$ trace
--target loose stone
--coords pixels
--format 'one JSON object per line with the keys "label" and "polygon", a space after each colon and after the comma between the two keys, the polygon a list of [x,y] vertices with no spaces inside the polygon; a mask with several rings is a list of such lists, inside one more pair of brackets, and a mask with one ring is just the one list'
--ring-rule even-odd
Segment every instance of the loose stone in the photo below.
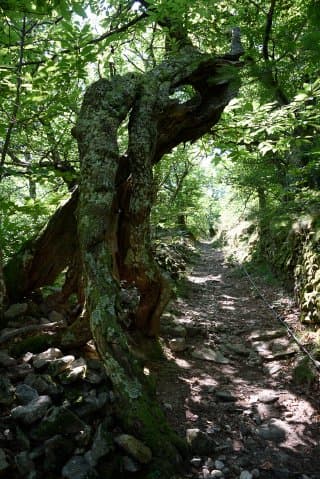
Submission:
{"label": "loose stone", "polygon": [[216,390],[215,394],[218,399],[222,401],[229,402],[234,402],[238,399],[234,396],[233,396],[231,392],[223,390]]}
{"label": "loose stone", "polygon": [[222,470],[225,466],[225,465],[222,461],[218,460],[216,460],[215,463],[215,468],[219,470]]}
{"label": "loose stone", "polygon": [[283,421],[274,419],[271,419],[268,424],[265,424],[258,428],[258,435],[262,438],[266,440],[268,440],[276,442],[281,442],[285,440],[287,434],[286,429],[287,429],[286,425]]}
{"label": "loose stone", "polygon": [[229,360],[225,357],[223,355],[220,351],[216,351],[207,347],[203,347],[198,350],[193,351],[191,355],[195,358],[214,362],[221,364],[228,364]]}
{"label": "loose stone", "polygon": [[22,383],[17,385],[15,392],[17,400],[22,404],[25,405],[39,397],[37,390],[27,385]]}
{"label": "loose stone", "polygon": [[74,362],[75,358],[73,355],[67,355],[69,356],[64,356],[60,358],[50,361],[48,365],[48,373],[54,377],[61,373],[67,369],[68,369],[70,365]]}
{"label": "loose stone", "polygon": [[126,434],[121,434],[115,438],[116,444],[122,448],[128,453],[135,459],[139,462],[145,464],[150,462],[152,458],[152,453],[149,447],[133,436]]}
{"label": "loose stone", "polygon": [[39,369],[46,365],[49,362],[55,359],[60,358],[64,355],[63,354],[61,350],[57,348],[50,348],[45,351],[36,355],[33,356],[33,362],[32,360],[33,366],[37,369]]}
{"label": "loose stone", "polygon": [[[194,467],[199,468],[201,466],[202,462],[202,461],[201,457],[195,457],[193,458],[192,458],[190,462]],[[206,466],[208,467],[207,464],[206,462]]]}
{"label": "loose stone", "polygon": [[239,477],[239,479],[253,479],[253,476],[249,471],[245,470],[243,471],[242,471]]}
{"label": "loose stone", "polygon": [[130,457],[126,456],[122,457],[124,470],[129,472],[132,473],[138,472],[140,469],[138,465]]}
{"label": "loose stone", "polygon": [[180,338],[176,338],[169,340],[169,348],[174,352],[182,352],[186,350],[187,348],[187,346],[185,338],[181,337]]}
{"label": "loose stone", "polygon": [[258,396],[258,400],[263,403],[267,404],[275,402],[279,399],[279,395],[273,391],[271,390],[263,390]]}
{"label": "loose stone", "polygon": [[222,478],[223,476],[223,472],[221,470],[217,469],[211,471],[210,476],[212,478]]}
{"label": "loose stone", "polygon": [[13,418],[22,422],[26,424],[31,424],[44,416],[47,411],[52,403],[50,396],[43,395],[45,396],[40,396],[34,399],[27,404],[23,406],[18,406],[12,409],[11,413]]}
{"label": "loose stone", "polygon": [[62,470],[62,476],[67,479],[86,479],[88,474],[91,469],[91,467],[84,457],[80,455],[76,456],[73,456],[65,465]]}
{"label": "loose stone", "polygon": [[208,479],[210,477],[210,473],[209,469],[205,468],[204,469],[203,467],[202,472],[203,479]]}

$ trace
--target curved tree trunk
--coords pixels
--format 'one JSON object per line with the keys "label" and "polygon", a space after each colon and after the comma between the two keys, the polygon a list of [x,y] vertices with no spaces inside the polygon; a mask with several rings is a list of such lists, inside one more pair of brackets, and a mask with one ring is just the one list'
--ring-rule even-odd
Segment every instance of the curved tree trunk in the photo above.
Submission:
{"label": "curved tree trunk", "polygon": [[[85,307],[92,334],[108,374],[118,395],[119,413],[126,427],[147,442],[155,456],[170,461],[175,460],[178,441],[168,427],[153,397],[146,390],[146,382],[141,366],[133,356],[128,344],[126,332],[122,323],[121,286],[136,286],[140,296],[140,300],[132,327],[152,336],[158,333],[160,316],[168,298],[168,289],[151,253],[149,217],[154,198],[152,166],[181,142],[194,141],[210,130],[218,121],[224,108],[237,93],[239,85],[236,71],[231,79],[230,69],[238,66],[239,53],[213,58],[187,44],[169,56],[151,71],[141,76],[128,75],[114,77],[109,81],[102,79],[90,86],[86,93],[76,127],[72,131],[78,142],[81,168],[79,201],[76,193],[51,219],[47,228],[27,254],[20,255],[19,261],[7,266],[8,277],[14,278],[19,268],[21,282],[20,295],[51,282],[57,274],[74,260],[79,244],[81,265],[84,282]],[[129,143],[126,157],[120,158],[117,141],[118,128],[129,114],[128,131]],[[196,92],[193,98],[183,103],[171,98],[172,93],[189,84]],[[74,212],[77,203],[77,238]],[[11,297],[15,294],[11,280],[9,289]],[[69,285],[77,284],[75,274]]]}
{"label": "curved tree trunk", "polygon": [[75,214],[78,198],[78,190],[75,190],[70,199],[62,204],[53,215],[46,226],[37,238],[26,243],[18,254],[11,259],[4,268],[4,272],[7,288],[7,293],[10,301],[15,301],[20,299],[41,287],[52,284],[56,278],[73,260],[78,247],[77,238],[77,226]]}

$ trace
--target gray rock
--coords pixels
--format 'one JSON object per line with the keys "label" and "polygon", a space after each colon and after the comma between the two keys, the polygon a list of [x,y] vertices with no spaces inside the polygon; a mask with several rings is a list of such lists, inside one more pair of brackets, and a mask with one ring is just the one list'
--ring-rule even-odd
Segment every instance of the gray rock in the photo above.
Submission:
{"label": "gray rock", "polygon": [[138,472],[140,469],[140,468],[137,463],[134,462],[131,457],[125,456],[122,458],[123,462],[123,467],[125,471],[132,473]]}
{"label": "gray rock", "polygon": [[88,415],[95,413],[101,409],[105,406],[109,398],[108,392],[102,392],[97,395],[95,390],[91,390],[87,395],[84,395],[83,400],[80,405],[76,407],[75,411],[77,415],[81,417],[85,417]]}
{"label": "gray rock", "polygon": [[30,458],[28,453],[27,451],[23,451],[15,456],[15,462],[18,470],[22,477],[26,477],[30,479],[36,478],[36,474],[35,465],[31,458]]}
{"label": "gray rock", "polygon": [[287,425],[283,421],[276,419],[271,419],[268,424],[264,424],[258,428],[258,435],[263,439],[275,442],[281,442],[285,440],[287,435]]}
{"label": "gray rock", "polygon": [[222,471],[218,469],[215,469],[211,471],[210,476],[212,478],[222,478],[224,475]]}
{"label": "gray rock", "polygon": [[[202,465],[202,461],[201,457],[193,457],[190,462],[194,467],[198,468]],[[207,464],[206,465],[208,468]]]}
{"label": "gray rock", "polygon": [[5,405],[10,405],[14,402],[15,398],[15,389],[10,380],[4,376],[0,376],[0,404]]}
{"label": "gray rock", "polygon": [[61,374],[59,376],[60,381],[64,384],[68,384],[76,381],[80,379],[84,379],[86,376],[87,370],[87,366],[86,361],[82,358],[80,358],[70,363],[65,371]]}
{"label": "gray rock", "polygon": [[216,460],[215,463],[215,468],[219,470],[222,470],[225,466],[225,465],[222,461],[218,460]]}
{"label": "gray rock", "polygon": [[54,359],[48,363],[48,373],[52,376],[54,377],[58,375],[63,372],[70,367],[70,365],[74,362],[75,358],[73,355],[68,355],[57,359]]}
{"label": "gray rock", "polygon": [[201,456],[210,456],[214,450],[214,442],[208,435],[197,428],[187,429],[186,434],[186,440],[189,445],[192,452]]}
{"label": "gray rock", "polygon": [[45,374],[41,375],[37,375],[32,373],[25,378],[24,383],[30,386],[38,391],[38,393],[43,394],[51,395],[53,396],[61,394],[63,392],[63,388],[59,385],[54,382],[50,375]]}
{"label": "gray rock", "polygon": [[230,391],[224,390],[217,390],[215,391],[215,395],[220,401],[229,402],[233,402],[237,401],[237,399]]}
{"label": "gray rock", "polygon": [[65,465],[62,470],[62,477],[68,479],[86,479],[92,468],[85,458],[84,456],[78,455],[72,457]]}
{"label": "gray rock", "polygon": [[239,479],[252,479],[252,475],[251,472],[247,471],[242,471],[239,477]]}
{"label": "gray rock", "polygon": [[23,379],[32,372],[33,372],[33,369],[31,365],[27,363],[21,363],[23,364],[18,364],[14,366],[10,367],[9,371],[8,372],[8,377],[15,381]]}
{"label": "gray rock", "polygon": [[178,337],[180,338],[176,338],[169,340],[169,348],[174,352],[182,352],[186,350],[187,348],[187,346],[186,341],[184,337]]}
{"label": "gray rock", "polygon": [[228,364],[230,360],[223,356],[223,355],[220,351],[216,351],[210,348],[206,347],[201,347],[200,349],[196,350],[191,353],[191,356],[197,359],[205,360],[218,363],[219,364]]}
{"label": "gray rock", "polygon": [[247,470],[243,470],[240,475],[239,478],[240,479],[253,479],[253,478],[252,474],[248,471]]}
{"label": "gray rock", "polygon": [[70,410],[63,406],[58,407],[53,407],[51,411],[31,433],[31,437],[39,440],[43,439],[47,439],[52,436],[60,434],[76,434],[87,429],[88,426],[75,414]]}
{"label": "gray rock", "polygon": [[30,352],[26,352],[23,356],[22,358],[23,362],[27,363],[31,361],[31,360],[34,356],[34,354]]}
{"label": "gray rock", "polygon": [[23,406],[18,406],[12,409],[11,413],[13,418],[22,422],[26,424],[31,424],[44,416],[52,403],[50,396],[43,395],[45,396],[40,396],[34,399],[27,404]]}
{"label": "gray rock", "polygon": [[4,315],[5,319],[9,320],[23,315],[27,312],[28,308],[28,307],[27,303],[16,303],[18,304],[13,304],[5,311]]}
{"label": "gray rock", "polygon": [[226,348],[232,352],[238,355],[246,357],[250,355],[251,351],[250,349],[246,348],[243,344],[237,343],[225,343],[224,346]]}
{"label": "gray rock", "polygon": [[97,465],[99,459],[103,457],[109,453],[114,449],[112,436],[107,429],[107,423],[101,423],[98,427],[95,434],[93,441],[91,450],[86,454],[86,458],[93,467]]}
{"label": "gray rock", "polygon": [[210,476],[210,472],[208,468],[204,467],[202,469],[202,475],[203,479],[208,479]]}
{"label": "gray rock", "polygon": [[9,467],[9,463],[8,463],[6,455],[4,450],[0,448],[0,473],[5,470]]}
{"label": "gray rock", "polygon": [[265,390],[258,394],[258,400],[263,403],[267,404],[275,402],[279,399],[279,394],[278,394],[272,390]]}
{"label": "gray rock", "polygon": [[140,463],[145,464],[149,463],[152,458],[152,453],[149,447],[133,436],[126,434],[123,434],[116,436],[115,440],[116,444],[126,451],[129,454]]}
{"label": "gray rock", "polygon": [[9,355],[6,351],[0,351],[0,367],[10,367],[16,365],[17,363],[16,359],[10,356]]}
{"label": "gray rock", "polygon": [[38,354],[33,356],[33,366],[37,369],[41,368],[47,364],[49,362],[55,359],[60,358],[64,355],[63,354],[61,350],[57,348],[50,348]]}
{"label": "gray rock", "polygon": [[32,401],[32,400],[36,399],[40,396],[39,395],[36,389],[32,388],[32,387],[22,383],[17,385],[15,392],[17,400],[22,404],[25,405]]}

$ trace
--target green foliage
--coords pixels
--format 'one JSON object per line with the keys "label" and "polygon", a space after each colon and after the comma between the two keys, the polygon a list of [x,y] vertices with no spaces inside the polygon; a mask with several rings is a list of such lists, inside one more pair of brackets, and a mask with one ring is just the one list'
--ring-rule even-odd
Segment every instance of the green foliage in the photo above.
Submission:
{"label": "green foliage", "polygon": [[155,168],[155,185],[157,192],[157,199],[152,214],[152,223],[155,230],[161,231],[161,229],[175,229],[187,232],[188,231],[197,236],[202,235],[206,235],[211,224],[215,221],[218,216],[217,205],[216,200],[212,191],[210,177],[211,174],[209,170],[205,170],[198,161],[199,147],[194,148],[178,147],[170,156],[166,156]]}

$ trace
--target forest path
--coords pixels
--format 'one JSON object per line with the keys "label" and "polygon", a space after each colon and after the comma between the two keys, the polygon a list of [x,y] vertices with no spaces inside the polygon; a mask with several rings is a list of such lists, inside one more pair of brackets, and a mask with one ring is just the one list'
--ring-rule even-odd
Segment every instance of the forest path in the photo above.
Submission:
{"label": "forest path", "polygon": [[[214,249],[211,244],[203,242],[199,245],[200,254],[196,261],[192,272],[186,280],[186,294],[171,304],[169,313],[164,314],[162,335],[168,360],[149,365],[157,375],[159,398],[165,409],[169,421],[178,433],[188,438],[192,450],[183,478],[201,478],[218,477],[234,479],[248,479],[256,477],[269,479],[282,478],[320,479],[319,412],[319,394],[314,384],[309,387],[292,382],[293,368],[301,354],[282,326],[252,288],[247,279],[235,268],[227,264],[221,251]],[[259,284],[269,303],[274,304],[290,324],[299,325],[293,303],[278,289],[265,284]]]}

